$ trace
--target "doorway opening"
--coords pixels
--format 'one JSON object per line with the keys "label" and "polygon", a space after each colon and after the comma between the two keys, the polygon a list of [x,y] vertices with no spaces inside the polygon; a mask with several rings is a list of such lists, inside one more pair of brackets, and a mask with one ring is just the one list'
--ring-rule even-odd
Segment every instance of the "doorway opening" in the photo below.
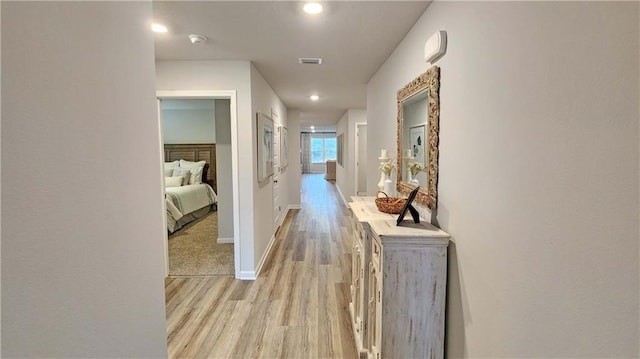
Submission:
{"label": "doorway opening", "polygon": [[[164,158],[166,197],[165,206],[167,230],[164,240],[165,248],[165,276],[195,275],[202,276],[231,275],[239,278],[240,254],[237,159],[238,155],[237,135],[236,96],[235,91],[159,91],[157,95],[160,126],[160,142],[164,144],[161,149]],[[199,177],[215,190],[210,193],[191,193],[196,187]],[[172,228],[175,219],[171,214],[172,210],[180,220],[178,228]],[[170,192],[186,192],[186,196],[176,199]],[[176,176],[184,176],[182,185],[177,185]],[[178,188],[167,189],[167,182]],[[169,170],[173,170],[171,176],[167,178]],[[174,116],[176,111],[181,116]]]}

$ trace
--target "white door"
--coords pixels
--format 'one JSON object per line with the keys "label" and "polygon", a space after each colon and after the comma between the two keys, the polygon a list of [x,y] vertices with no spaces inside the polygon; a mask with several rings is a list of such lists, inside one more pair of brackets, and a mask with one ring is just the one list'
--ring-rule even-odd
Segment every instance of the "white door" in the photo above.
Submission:
{"label": "white door", "polygon": [[272,118],[274,122],[274,127],[275,127],[273,143],[274,147],[273,174],[273,213],[274,233],[279,227],[281,219],[281,209],[279,185],[280,165],[280,139],[282,126],[280,125],[278,115],[272,111]]}
{"label": "white door", "polygon": [[367,192],[367,180],[366,175],[367,171],[366,167],[367,161],[367,123],[363,124],[356,124],[356,144],[357,148],[356,171],[356,191],[357,195],[365,195]]}

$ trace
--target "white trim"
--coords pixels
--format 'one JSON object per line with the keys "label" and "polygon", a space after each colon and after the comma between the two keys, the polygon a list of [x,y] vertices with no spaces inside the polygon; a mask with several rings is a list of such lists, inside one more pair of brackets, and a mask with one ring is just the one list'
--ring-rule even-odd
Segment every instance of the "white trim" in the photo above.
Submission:
{"label": "white trim", "polygon": [[275,234],[273,234],[268,245],[256,267],[255,274],[255,278],[253,279],[257,279],[261,271],[262,267],[264,263],[268,257],[275,242],[276,238]]}
{"label": "white trim", "polygon": [[280,214],[277,220],[275,233],[277,233],[282,225],[288,213],[288,208],[286,208],[284,212],[280,213]]}
{"label": "white trim", "polygon": [[234,238],[218,238],[217,241],[218,244],[233,244],[234,242]]}
{"label": "white trim", "polygon": [[339,186],[335,186],[343,202],[346,207],[349,207],[348,202],[345,198],[340,189]]}
{"label": "white trim", "polygon": [[277,228],[276,232],[277,234],[280,227],[281,227],[289,212],[290,211],[296,209],[302,209],[301,205],[288,205],[288,206],[285,210],[283,214],[282,212]]}
{"label": "white trim", "polygon": [[[168,241],[167,220],[167,214],[166,202],[163,197],[162,204],[162,208],[163,228],[165,228],[163,237],[164,239],[163,248],[164,246],[165,260],[165,277],[169,277],[169,262]],[[162,115],[161,105],[161,99],[157,97],[157,106],[159,126],[158,127],[159,143],[162,144],[164,143],[163,136]],[[160,168],[162,173],[160,175],[163,187],[162,196],[164,196],[164,175],[162,163]],[[164,151],[165,150],[161,149],[161,158],[165,159],[164,158]]]}
{"label": "white trim", "polygon": [[[239,186],[238,160],[239,156],[238,135],[237,94],[235,90],[205,91],[156,91],[157,98],[161,99],[165,98],[180,99],[230,99],[230,115],[232,158],[232,184],[234,235],[234,251],[235,277],[242,280],[243,272],[239,271],[242,266],[242,261],[240,248],[242,240],[240,236]],[[168,249],[165,260],[168,267]],[[159,151],[163,151],[162,147]],[[163,143],[161,136],[161,143]]]}
{"label": "white trim", "polygon": [[[266,250],[265,251],[256,268],[256,271],[241,271],[236,277],[237,279],[246,280],[256,280],[261,270],[264,263],[269,256],[275,242],[276,238],[275,233],[271,238]],[[302,209],[302,205],[289,205],[286,211],[282,217],[283,219],[280,224],[281,225],[284,220],[287,216],[290,210],[298,209]]]}
{"label": "white trim", "polygon": [[238,271],[240,272],[236,275],[236,279],[245,280],[256,280],[257,278],[256,272],[254,271]]}
{"label": "white trim", "polygon": [[232,143],[232,173],[233,195],[233,203],[234,239],[234,252],[235,274],[237,278],[240,274],[241,263],[240,246],[241,242],[240,231],[239,189],[240,185],[239,180],[238,159],[239,155],[238,132],[238,119],[237,112],[236,91],[229,91],[230,95],[231,145]]}

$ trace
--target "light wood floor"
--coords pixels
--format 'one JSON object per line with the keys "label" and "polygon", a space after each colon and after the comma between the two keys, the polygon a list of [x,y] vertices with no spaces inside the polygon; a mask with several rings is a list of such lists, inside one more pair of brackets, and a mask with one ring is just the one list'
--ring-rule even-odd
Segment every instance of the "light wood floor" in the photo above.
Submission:
{"label": "light wood floor", "polygon": [[302,175],[302,209],[289,214],[278,234],[272,251],[256,281],[242,281],[231,278],[167,278],[166,283],[166,298],[169,358],[357,358],[348,309],[351,262],[351,237],[348,221],[348,209],[342,204],[334,184],[325,180],[322,175]]}

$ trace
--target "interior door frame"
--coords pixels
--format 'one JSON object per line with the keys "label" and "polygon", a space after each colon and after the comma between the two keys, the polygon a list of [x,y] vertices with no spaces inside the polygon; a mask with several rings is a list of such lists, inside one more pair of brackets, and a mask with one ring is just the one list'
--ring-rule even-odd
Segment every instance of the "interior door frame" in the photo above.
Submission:
{"label": "interior door frame", "polygon": [[[157,91],[156,96],[159,102],[164,99],[208,99],[212,100],[221,99],[225,99],[230,100],[230,114],[232,169],[233,224],[234,240],[234,256],[235,278],[239,279],[241,265],[240,246],[241,242],[240,237],[239,190],[239,183],[238,160],[239,156],[238,147],[238,136],[237,95],[235,90],[221,90],[219,91]],[[165,257],[165,278],[169,273],[168,235],[166,230],[164,237]],[[160,145],[163,141],[160,103],[158,117],[159,127]],[[161,152],[161,158],[164,158],[164,150],[162,144],[159,149]],[[166,213],[166,209],[163,213]]]}

